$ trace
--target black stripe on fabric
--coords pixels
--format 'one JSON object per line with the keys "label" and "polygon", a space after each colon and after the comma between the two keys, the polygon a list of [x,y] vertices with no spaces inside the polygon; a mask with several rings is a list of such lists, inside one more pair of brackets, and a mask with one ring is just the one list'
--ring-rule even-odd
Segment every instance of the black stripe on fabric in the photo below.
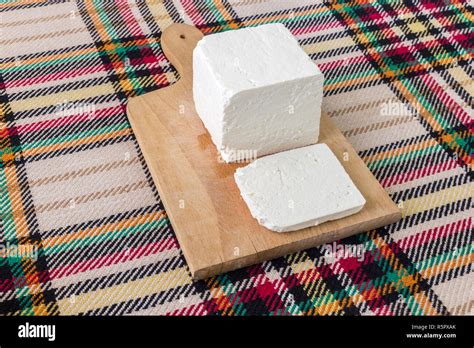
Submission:
{"label": "black stripe on fabric", "polygon": [[[467,264],[446,270],[446,271],[441,272],[434,276],[427,279],[432,286],[436,286],[472,273],[473,269],[472,262],[468,262]],[[454,312],[450,314],[455,314]]]}
{"label": "black stripe on fabric", "polygon": [[[51,250],[46,255],[50,268],[62,268],[77,263],[86,262],[96,258],[100,258],[117,253],[124,250],[138,248],[145,245],[150,248],[150,244],[158,242],[162,239],[166,240],[170,239],[170,243],[175,237],[170,234],[166,226],[155,229],[147,229],[137,232],[130,232],[122,236],[115,236],[111,239],[102,241],[99,236],[95,241],[88,243],[80,243],[72,249],[66,249],[55,252]],[[165,226],[166,221],[162,221]],[[110,234],[116,234],[115,231]]]}
{"label": "black stripe on fabric", "polygon": [[[47,278],[45,279],[39,279],[38,291],[33,292],[28,288],[27,295],[31,300],[33,306],[44,305],[55,313],[59,310],[55,301],[54,292],[49,292],[47,299],[44,292],[44,288],[49,288],[51,284],[47,273],[48,267],[44,254],[38,223],[35,214],[29,214],[30,209],[34,209],[32,196],[27,177],[27,173],[21,150],[23,145],[20,140],[19,135],[8,133],[8,139],[5,144],[9,143],[14,149],[14,153],[16,158],[20,157],[20,161],[9,161],[6,166],[10,169],[10,176],[14,170],[16,175],[19,192],[20,203],[25,210],[24,216],[26,223],[27,236],[20,238],[16,237],[13,241],[9,240],[9,242],[31,245],[35,247],[37,256],[36,260],[29,260],[25,262],[21,259],[9,261],[9,266],[13,268],[17,267],[22,271],[22,276],[31,277],[40,274]],[[14,128],[15,115],[12,111],[10,105],[10,100],[4,88],[5,82],[0,73],[0,85],[2,89],[0,92],[2,98],[4,114],[4,121],[8,129]],[[4,237],[13,232],[4,230]],[[3,162],[1,170],[5,170],[5,165]],[[4,215],[0,220],[3,226]],[[19,302],[22,309],[24,302]]]}
{"label": "black stripe on fabric", "polygon": [[[413,277],[417,283],[413,288],[414,292],[410,290],[411,296],[419,292],[424,292],[429,299],[432,303],[435,309],[442,315],[447,315],[448,311],[446,307],[439,298],[437,294],[433,290],[427,280],[422,277],[416,269],[410,257],[399,248],[390,248],[394,253],[397,260],[402,264],[404,269],[413,271],[411,273]],[[388,244],[396,244],[391,236],[389,236]]]}
{"label": "black stripe on fabric", "polygon": [[[38,117],[50,114],[55,114],[58,110],[58,104],[54,104],[43,107],[39,107],[32,109],[21,111],[15,113],[16,120],[20,120],[31,117]],[[113,93],[111,94],[97,95],[89,97],[83,98],[71,103],[80,103],[90,105],[95,105],[103,103],[109,103],[113,102],[118,103],[117,95]],[[61,100],[58,102],[62,103],[65,101]]]}
{"label": "black stripe on fabric", "polygon": [[[132,300],[116,303],[112,305],[93,310],[91,310],[81,313],[81,315],[124,315],[159,306],[161,306],[181,298],[186,302],[186,296],[198,295],[198,293],[191,283],[187,285],[179,286],[149,295],[132,299]],[[164,312],[159,314],[165,314]]]}
{"label": "black stripe on fabric", "polygon": [[[420,79],[413,79],[412,82],[416,88],[422,92],[424,96],[430,103],[430,104],[436,108],[435,113],[442,115],[445,121],[451,123],[451,127],[455,129],[460,127],[464,127],[449,109],[444,104],[439,102],[438,96],[430,91],[427,85]],[[457,153],[448,145],[447,145],[436,136],[438,132],[434,131],[428,123],[421,122],[424,127],[429,130],[432,135],[449,154],[453,158]],[[400,26],[400,27],[408,39],[414,40],[419,44],[423,45],[427,49],[419,39],[420,36],[412,34],[410,30],[406,24]],[[425,23],[425,27],[431,28],[432,30],[436,30],[425,14],[415,11],[414,13],[417,20]],[[438,40],[441,47],[439,47],[450,53],[456,52],[456,50],[442,35]],[[414,50],[415,57],[420,58],[420,50]],[[435,71],[439,71],[445,69],[450,66],[446,66],[442,67],[437,67]],[[463,162],[461,165],[465,168],[467,167],[467,163]],[[444,27],[443,32],[448,31]]]}
{"label": "black stripe on fabric", "polygon": [[325,89],[324,92],[324,97],[347,93],[350,92],[354,92],[367,88],[376,86],[385,85],[387,82],[383,80],[385,79],[379,79],[367,80],[359,79],[360,81],[356,83],[353,83],[348,85],[335,88],[334,88],[330,90]]}
{"label": "black stripe on fabric", "polygon": [[[434,302],[435,306],[440,312],[442,314],[447,314],[447,309],[441,302],[430,288],[426,281],[422,280],[420,284],[428,295],[429,298]],[[408,224],[412,227],[415,222],[421,218],[413,217],[403,219],[400,223],[396,224],[398,228],[406,228]],[[409,258],[400,253],[398,257],[405,267],[410,269],[413,265],[409,259]],[[341,14],[340,14],[336,8],[332,8],[332,12],[341,23],[341,24],[345,26],[345,20]],[[390,88],[395,92],[397,96],[403,99],[403,97],[387,78],[387,81]],[[357,36],[351,29],[347,29],[355,41],[355,42],[359,42]],[[372,60],[371,59],[371,63],[377,71],[382,72],[376,61]],[[426,122],[421,122],[425,128],[432,131]],[[360,17],[360,13],[364,13],[365,9],[358,9],[357,16]],[[362,45],[361,48],[364,52],[367,52],[368,48],[366,45]],[[425,214],[426,212],[420,216],[422,216],[426,219],[430,215]]]}
{"label": "black stripe on fabric", "polygon": [[459,249],[467,245],[472,245],[473,239],[472,235],[473,230],[468,227],[459,227],[447,235],[433,239],[433,240],[423,243],[421,241],[417,244],[413,245],[407,252],[412,262],[416,263],[424,261],[430,257],[442,255]]}
{"label": "black stripe on fabric", "polygon": [[47,95],[54,97],[54,94],[70,91],[79,90],[85,88],[98,86],[106,84],[108,82],[106,77],[102,76],[103,77],[96,77],[85,79],[79,81],[75,81],[67,82],[63,84],[58,84],[54,86],[38,88],[39,89],[29,89],[28,91],[24,91],[10,94],[11,98],[16,101],[19,100],[32,99],[30,98],[41,97]]}
{"label": "black stripe on fabric", "polygon": [[[432,135],[440,145],[446,153],[448,153],[451,158],[456,161],[459,166],[465,171],[469,173],[472,173],[469,162],[463,159],[466,157],[471,157],[474,152],[474,137],[473,133],[471,129],[474,124],[474,121],[470,121],[470,125],[460,125],[453,127],[449,127],[445,130],[432,132]],[[455,146],[453,146],[453,141],[443,138],[447,135],[451,135],[455,134],[457,138],[463,139],[459,142],[454,142]],[[466,140],[464,145],[462,140]],[[460,152],[460,155],[457,153]]]}
{"label": "black stripe on fabric", "polygon": [[[352,40],[346,31],[337,31],[335,32],[330,32],[325,34],[317,33],[316,32],[314,36],[307,37],[299,40],[300,45],[304,46],[311,45],[317,43],[323,43],[337,39],[348,38]],[[358,47],[349,47],[355,50]]]}
{"label": "black stripe on fabric", "polygon": [[413,228],[421,224],[425,223],[451,215],[458,213],[463,212],[472,208],[472,197],[463,199],[433,208],[425,210],[419,213],[409,216],[405,217],[397,223],[390,225],[390,230],[395,231],[409,228],[409,227]]}
{"label": "black stripe on fabric", "polygon": [[[430,153],[423,153],[419,155],[412,155],[411,158],[406,158],[398,161],[394,163],[388,163],[383,166],[380,166],[376,168],[371,168],[371,171],[378,180],[380,181],[386,178],[403,175],[416,170],[422,170],[429,166],[437,164],[442,164],[450,159],[448,155],[444,151],[434,151]],[[393,182],[399,181],[394,179]]]}
{"label": "black stripe on fabric", "polygon": [[[170,17],[171,18],[173,23],[184,23],[184,19],[182,18],[173,1],[165,1],[164,0],[163,5],[167,13]],[[153,23],[156,23],[151,15],[151,12],[147,6],[143,6],[143,13],[145,18],[146,16],[147,21],[154,26],[159,27]]]}
{"label": "black stripe on fabric", "polygon": [[106,146],[111,145],[123,143],[132,140],[132,134],[125,134],[127,135],[116,136],[118,137],[103,140],[99,140],[91,143],[85,144],[80,144],[58,150],[54,150],[35,155],[30,156],[25,159],[26,162],[33,162],[58,157],[63,155],[75,153],[83,151],[95,149]]}
{"label": "black stripe on fabric", "polygon": [[229,0],[221,0],[221,3],[226,10],[227,10],[230,15],[232,19],[231,22],[227,22],[230,24],[231,23],[236,25],[238,29],[239,28],[245,27],[244,26],[241,19],[237,14],[237,13],[232,6]]}
{"label": "black stripe on fabric", "polygon": [[[463,101],[470,107],[474,107],[474,96],[466,90],[466,85],[472,83],[472,81],[465,81],[465,85],[462,85],[460,81],[456,80],[449,72],[448,70],[444,70],[439,72],[439,74],[444,80],[449,87],[453,89],[453,90],[460,98]],[[462,61],[457,65],[462,68],[469,65],[467,61]],[[474,73],[468,74],[466,75],[470,76],[474,76]]]}
{"label": "black stripe on fabric", "polygon": [[61,48],[42,51],[36,52],[31,52],[26,54],[22,54],[4,58],[0,58],[0,64],[13,63],[19,60],[22,66],[26,66],[20,61],[38,58],[49,58],[53,56],[65,56],[68,54],[82,50],[86,49],[95,48],[94,43],[85,43],[87,44],[82,44],[74,46],[69,46]]}
{"label": "black stripe on fabric", "polygon": [[[383,72],[375,60],[371,59],[370,62],[379,73],[383,74]],[[390,83],[389,86],[396,94],[402,100],[404,100],[404,98],[398,90]],[[336,10],[332,12],[334,13],[334,15],[343,23],[341,24],[345,24],[345,19],[339,14],[337,10]],[[430,131],[432,131],[432,129],[430,125],[423,119],[421,119],[420,122],[422,125]],[[348,31],[352,36],[356,43],[357,41],[358,43],[357,35],[350,29],[348,29]],[[361,49],[366,52],[368,48],[369,44],[366,44],[367,47],[364,47],[364,45],[361,45]],[[363,13],[366,10],[362,9],[358,9],[356,12],[358,11]],[[385,82],[390,82],[389,80],[384,78],[383,80],[388,80]],[[360,15],[360,13],[357,14]]]}
{"label": "black stripe on fabric", "polygon": [[13,298],[15,299],[4,300],[0,301],[0,315],[10,315],[11,313],[15,313],[20,311],[23,310],[23,306],[20,303],[17,298]]}
{"label": "black stripe on fabric", "polygon": [[409,200],[415,198],[421,197],[428,194],[450,188],[461,186],[468,183],[472,181],[472,180],[468,175],[461,174],[452,176],[423,184],[416,187],[410,188],[391,194],[393,201],[397,202]]}
{"label": "black stripe on fabric", "polygon": [[43,142],[45,143],[49,140],[60,136],[69,138],[64,141],[70,141],[74,135],[84,132],[89,132],[106,127],[112,127],[115,125],[125,122],[124,118],[125,118],[124,114],[120,112],[106,117],[96,118],[84,119],[79,122],[57,126],[53,128],[48,128],[28,133],[21,139],[26,146],[31,142]]}
{"label": "black stripe on fabric", "polygon": [[78,296],[84,293],[88,293],[106,288],[108,288],[122,284],[124,284],[163,273],[172,271],[182,267],[186,267],[186,263],[182,255],[180,253],[179,255],[166,258],[162,260],[116,273],[111,273],[103,276],[84,280],[55,289],[58,300],[74,296]]}
{"label": "black stripe on fabric", "polygon": [[[95,31],[95,28],[85,9],[83,1],[80,1],[78,6],[81,10],[83,19],[96,44],[98,50],[103,61],[104,66],[107,68],[107,72],[113,85],[116,90],[117,97],[121,102],[126,103],[126,97],[133,96],[136,92],[139,94],[169,85],[167,82],[158,86],[154,85],[143,89],[143,91],[132,91],[129,93],[124,93],[119,82],[122,79],[128,79],[128,75],[117,73],[106,67],[109,67],[110,59],[104,47],[104,43]],[[157,191],[145,162],[142,154],[134,135],[130,134],[127,138],[133,141],[141,162],[142,167],[150,187],[153,192],[155,197],[160,203],[160,209],[163,209],[159,195]],[[151,15],[145,5],[144,7],[139,6],[139,11],[142,13],[148,13],[147,17]],[[159,30],[158,26],[153,26],[151,17],[149,22],[152,30]],[[161,53],[152,48],[151,49],[150,53],[157,55]],[[164,70],[152,70],[151,73],[162,73]],[[166,230],[167,233],[172,233],[172,229],[169,225]],[[156,31],[153,35],[155,38],[160,34]],[[116,38],[115,43],[120,43],[120,39]],[[169,66],[166,70],[173,71],[173,69]],[[127,38],[127,40],[134,40],[137,38]]]}
{"label": "black stripe on fabric", "polygon": [[[156,47],[149,47],[154,53],[157,56],[162,53],[161,48],[161,35],[162,33],[158,23],[155,20],[147,3],[148,2],[137,2],[137,6],[140,13],[146,24],[150,29],[152,33],[151,37],[155,38],[158,41],[160,41],[160,48]],[[172,19],[173,23],[183,23],[183,21],[180,17],[178,12],[174,6],[173,2],[164,1],[163,5],[165,9]],[[172,73],[177,80],[178,78],[178,73],[170,63],[166,59],[162,67],[164,73]],[[157,89],[166,86],[156,86],[155,89]]]}
{"label": "black stripe on fabric", "polygon": [[[318,60],[322,60],[329,57],[329,58],[334,59],[338,56],[349,54],[357,51],[357,48],[350,46],[352,47],[330,48],[322,52],[318,52],[309,54],[309,57],[317,63]],[[342,68],[341,67],[337,67],[332,69],[328,69],[325,73],[325,79],[331,78],[341,76],[334,71]],[[368,65],[358,61],[357,66],[359,68],[364,68],[364,65],[368,66]],[[350,67],[352,65],[346,65]]]}
{"label": "black stripe on fabric", "polygon": [[[463,125],[455,115],[449,108],[449,106],[444,105],[444,103],[440,102],[439,98],[436,94],[431,91],[430,87],[427,86],[425,82],[420,79],[412,79],[411,81],[414,86],[422,93],[425,99],[425,103],[429,103],[429,104],[434,110],[434,114],[443,115],[445,122],[449,123],[450,128],[462,127]],[[437,133],[432,128],[431,131],[433,133]]]}
{"label": "black stripe on fabric", "polygon": [[14,6],[0,6],[0,12],[4,13],[13,11],[29,9],[45,7],[51,6],[56,4],[69,3],[70,3],[70,0],[54,0],[54,2],[50,1],[42,0],[44,1],[38,1],[30,3],[26,3],[16,2],[18,4]]}
{"label": "black stripe on fabric", "polygon": [[160,204],[156,204],[148,206],[142,208],[134,209],[119,213],[107,216],[97,219],[70,225],[63,227],[55,229],[45,231],[41,231],[43,239],[61,236],[69,234],[74,233],[81,230],[88,229],[97,228],[110,223],[117,221],[125,220],[131,217],[135,217],[138,215],[143,215],[157,211],[158,211],[161,206]]}
{"label": "black stripe on fabric", "polygon": [[[315,4],[300,6],[292,8],[275,11],[271,11],[254,15],[245,16],[240,19],[243,23],[247,22],[256,21],[260,19],[266,19],[270,17],[277,17],[286,15],[291,16],[292,13],[295,14],[299,12],[305,12],[313,10],[318,10],[326,5],[322,3],[315,3]],[[310,18],[310,22],[316,24],[318,23],[318,20],[321,20],[323,23],[329,19],[321,15],[320,19],[316,18]],[[284,23],[293,26],[290,28],[294,28],[300,21],[300,20],[289,23]]]}
{"label": "black stripe on fabric", "polygon": [[112,68],[112,60],[108,51],[105,47],[109,43],[102,42],[100,37],[93,22],[90,17],[87,9],[88,3],[84,0],[78,0],[76,3],[79,10],[80,15],[87,29],[93,40],[99,55],[99,57],[108,77],[110,82],[115,90],[115,94],[117,98],[120,102],[125,104],[128,97],[132,96],[129,92],[125,92],[119,83],[120,79],[116,74],[116,73]]}
{"label": "black stripe on fabric", "polygon": [[360,157],[366,157],[373,156],[386,151],[393,150],[393,151],[402,147],[411,145],[425,141],[432,138],[429,134],[425,133],[425,134],[418,135],[410,138],[406,138],[382,145],[373,147],[369,149],[358,152]]}
{"label": "black stripe on fabric", "polygon": [[[36,78],[38,79],[44,76],[51,74],[59,74],[72,71],[76,69],[81,69],[90,68],[96,66],[101,63],[98,60],[98,56],[85,56],[73,61],[67,62],[61,62],[48,65],[36,66],[33,63],[30,69],[28,65],[22,65],[21,70],[16,70],[6,71],[2,72],[9,81],[13,81],[20,80],[24,78],[34,79]],[[49,78],[45,81],[49,81],[52,79]],[[53,60],[57,60],[54,57]]]}

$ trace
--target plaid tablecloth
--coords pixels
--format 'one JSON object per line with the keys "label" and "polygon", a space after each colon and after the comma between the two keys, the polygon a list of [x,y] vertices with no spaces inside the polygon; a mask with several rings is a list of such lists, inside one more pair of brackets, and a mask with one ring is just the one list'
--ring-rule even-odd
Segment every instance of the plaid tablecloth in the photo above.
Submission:
{"label": "plaid tablecloth", "polygon": [[[473,8],[468,1],[281,1],[277,0],[85,1],[2,0],[0,6],[0,137],[1,141],[0,314],[23,314],[168,314],[197,315],[308,314],[397,315],[472,314],[473,306],[473,143]],[[331,116],[387,191],[403,210],[404,217],[399,223],[316,248],[198,282],[191,280],[185,261],[127,119],[125,109],[127,98],[168,86],[179,78],[160,48],[160,33],[173,22],[193,23],[206,34],[271,22],[285,23],[325,74],[323,109]]]}

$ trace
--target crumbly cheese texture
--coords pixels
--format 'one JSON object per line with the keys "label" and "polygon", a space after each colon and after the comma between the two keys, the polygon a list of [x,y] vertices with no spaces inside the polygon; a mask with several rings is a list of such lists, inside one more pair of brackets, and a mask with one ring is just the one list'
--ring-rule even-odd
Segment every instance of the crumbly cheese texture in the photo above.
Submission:
{"label": "crumbly cheese texture", "polygon": [[197,45],[193,53],[193,94],[196,110],[210,134],[224,161],[233,162],[246,158],[253,158],[315,143],[318,141],[323,89],[323,74],[302,49],[291,33],[281,24],[268,24],[261,26],[236,30],[205,36]]}
{"label": "crumbly cheese texture", "polygon": [[278,232],[284,232],[297,230],[355,214],[362,209],[366,201],[352,181],[339,161],[326,144],[317,144],[283,152],[261,158],[242,168],[236,169],[235,180],[243,198],[247,205],[252,215],[260,224],[269,229]]}

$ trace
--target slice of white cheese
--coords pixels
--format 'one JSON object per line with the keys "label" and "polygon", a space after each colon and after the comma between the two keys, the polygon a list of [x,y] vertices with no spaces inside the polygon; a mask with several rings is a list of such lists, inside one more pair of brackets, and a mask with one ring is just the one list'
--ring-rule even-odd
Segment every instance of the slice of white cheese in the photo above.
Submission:
{"label": "slice of white cheese", "polygon": [[326,144],[317,144],[263,157],[242,168],[236,170],[235,179],[242,196],[252,215],[260,224],[273,231],[282,232],[297,230],[354,214],[361,210],[365,203],[365,199],[354,184],[339,161]]}
{"label": "slice of white cheese", "polygon": [[323,88],[323,75],[283,24],[268,24],[262,26],[231,31],[205,36],[197,45],[193,53],[193,94],[196,110],[225,162],[234,162],[316,143],[318,139]]}

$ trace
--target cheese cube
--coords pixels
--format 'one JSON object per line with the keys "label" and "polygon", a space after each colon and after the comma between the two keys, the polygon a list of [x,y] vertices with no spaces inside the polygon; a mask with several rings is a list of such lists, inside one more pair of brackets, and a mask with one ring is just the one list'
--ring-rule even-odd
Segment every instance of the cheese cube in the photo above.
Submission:
{"label": "cheese cube", "polygon": [[262,225],[271,230],[279,232],[293,231],[351,215],[360,211],[365,204],[365,200],[341,164],[326,144],[317,144],[283,152],[261,158],[242,168],[236,169],[235,180],[243,198],[247,205],[253,217]]}
{"label": "cheese cube", "polygon": [[281,24],[268,24],[262,26],[231,31],[205,36],[197,45],[193,53],[193,94],[196,110],[225,162],[235,162],[312,144],[318,141],[323,87],[323,75],[287,29]]}

